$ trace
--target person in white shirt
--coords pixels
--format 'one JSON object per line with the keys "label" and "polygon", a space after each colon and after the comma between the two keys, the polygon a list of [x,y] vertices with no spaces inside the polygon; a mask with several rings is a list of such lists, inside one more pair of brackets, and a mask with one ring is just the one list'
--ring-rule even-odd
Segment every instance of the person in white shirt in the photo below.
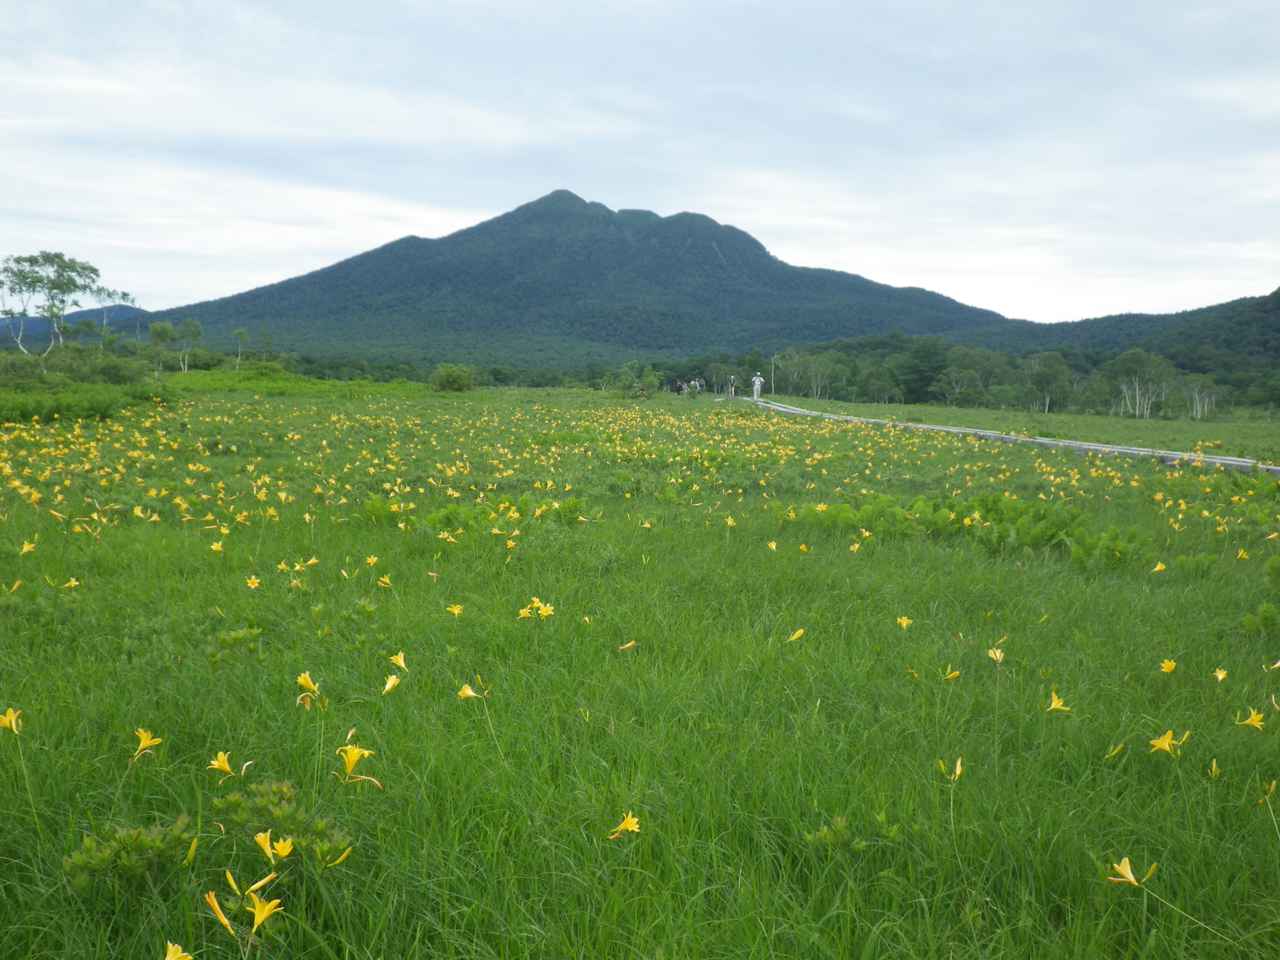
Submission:
{"label": "person in white shirt", "polygon": [[760,372],[757,371],[751,381],[753,395],[753,399],[759,401],[763,385],[765,381]]}

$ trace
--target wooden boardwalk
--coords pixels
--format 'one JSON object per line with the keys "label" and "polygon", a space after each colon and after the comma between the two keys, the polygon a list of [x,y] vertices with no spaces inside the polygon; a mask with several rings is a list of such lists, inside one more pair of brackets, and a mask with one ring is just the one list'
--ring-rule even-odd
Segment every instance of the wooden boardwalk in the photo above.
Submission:
{"label": "wooden boardwalk", "polygon": [[1259,470],[1280,476],[1280,465],[1260,462],[1252,459],[1128,446],[1003,433],[989,430],[860,417],[815,411],[763,399],[756,401],[746,397],[742,398],[762,408],[789,415],[809,416],[838,421],[973,436],[985,440],[1036,445],[1056,449],[1070,450],[1085,454],[1157,459],[1169,464],[1200,465],[1247,471]]}

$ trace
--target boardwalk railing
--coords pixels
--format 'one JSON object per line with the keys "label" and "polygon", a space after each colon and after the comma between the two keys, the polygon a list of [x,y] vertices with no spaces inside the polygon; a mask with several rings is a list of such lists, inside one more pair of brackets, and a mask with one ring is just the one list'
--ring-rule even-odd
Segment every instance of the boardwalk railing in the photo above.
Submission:
{"label": "boardwalk railing", "polygon": [[1009,443],[1031,444],[1051,448],[1077,451],[1083,454],[1114,455],[1138,458],[1154,458],[1170,464],[1179,463],[1221,467],[1237,470],[1259,470],[1280,475],[1280,465],[1264,463],[1252,459],[1128,446],[1003,433],[989,430],[862,417],[815,411],[773,401],[762,400],[747,400],[760,407],[788,415],[809,416],[838,421],[956,434]]}

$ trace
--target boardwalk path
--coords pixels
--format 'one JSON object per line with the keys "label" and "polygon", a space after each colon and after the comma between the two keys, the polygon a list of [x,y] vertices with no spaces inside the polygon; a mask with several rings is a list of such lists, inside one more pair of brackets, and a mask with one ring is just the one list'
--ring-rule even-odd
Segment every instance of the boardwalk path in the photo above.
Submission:
{"label": "boardwalk path", "polygon": [[1193,463],[1239,470],[1261,470],[1280,476],[1280,465],[1263,463],[1252,459],[1116,445],[1002,433],[988,430],[860,417],[815,411],[767,400],[751,401],[759,407],[790,415],[810,416],[839,421],[966,435],[988,440],[1035,445],[1052,448],[1077,451],[1083,454],[1114,455],[1142,458],[1155,458],[1167,463]]}

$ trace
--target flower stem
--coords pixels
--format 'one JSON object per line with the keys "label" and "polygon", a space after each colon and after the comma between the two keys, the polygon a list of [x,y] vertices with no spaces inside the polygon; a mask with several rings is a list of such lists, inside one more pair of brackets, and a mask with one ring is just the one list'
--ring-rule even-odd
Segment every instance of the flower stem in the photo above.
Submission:
{"label": "flower stem", "polygon": [[43,826],[37,808],[27,766],[21,744],[21,740],[15,734],[15,740],[17,744],[19,763],[23,773],[24,782],[37,834],[42,848],[45,843],[45,837],[43,831]]}
{"label": "flower stem", "polygon": [[1237,943],[1225,934],[1203,922],[1162,897],[1148,888],[1142,888],[1159,902],[1195,924],[1219,937],[1229,944]]}

